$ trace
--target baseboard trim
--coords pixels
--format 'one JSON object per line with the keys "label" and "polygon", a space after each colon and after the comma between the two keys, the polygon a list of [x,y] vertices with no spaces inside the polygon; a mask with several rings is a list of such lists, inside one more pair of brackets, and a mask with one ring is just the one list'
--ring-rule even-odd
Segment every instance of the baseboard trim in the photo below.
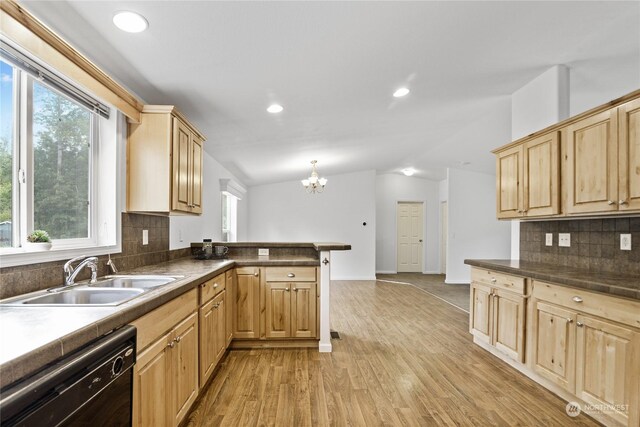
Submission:
{"label": "baseboard trim", "polygon": [[349,276],[347,277],[333,277],[332,276],[331,281],[372,281],[376,280],[376,276]]}
{"label": "baseboard trim", "polygon": [[447,284],[465,284],[469,285],[470,283],[471,282],[467,280],[459,281],[451,280],[447,280],[445,279],[444,283]]}
{"label": "baseboard trim", "polygon": [[422,274],[427,275],[433,275],[438,274],[436,275],[443,274],[438,271],[425,271],[423,272],[422,273]]}
{"label": "baseboard trim", "polygon": [[384,270],[380,271],[376,271],[376,274],[397,274],[397,271],[393,270],[395,271],[388,270],[390,271]]}
{"label": "baseboard trim", "polygon": [[318,348],[320,353],[331,353],[332,351],[332,344],[328,343],[330,344],[319,344],[319,348]]}
{"label": "baseboard trim", "polygon": [[252,340],[234,339],[231,344],[230,349],[238,349],[271,348],[318,348],[319,344],[319,339],[298,339],[266,340]]}

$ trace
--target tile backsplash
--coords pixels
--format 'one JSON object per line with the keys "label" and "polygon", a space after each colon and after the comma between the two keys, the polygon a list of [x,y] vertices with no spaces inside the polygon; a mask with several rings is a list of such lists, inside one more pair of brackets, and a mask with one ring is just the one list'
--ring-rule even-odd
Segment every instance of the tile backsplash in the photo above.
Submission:
{"label": "tile backsplash", "polygon": [[[522,222],[520,230],[520,260],[549,263],[598,271],[634,273],[640,275],[640,217],[623,218],[579,219],[554,221]],[[620,250],[620,237],[623,233],[632,235],[632,250]],[[558,233],[569,233],[571,247],[558,247]],[[545,233],[553,233],[553,246],[545,246]]]}
{"label": "tile backsplash", "polygon": [[[169,218],[165,216],[158,216],[128,213],[122,213],[122,252],[111,256],[118,269],[122,271],[129,270],[147,265],[154,264],[191,255],[191,248],[187,248],[169,251]],[[61,285],[64,279],[63,266],[66,260],[0,268],[0,299]],[[107,256],[100,256],[98,275],[103,276],[111,273],[106,264]],[[143,230],[148,230],[149,236],[148,245],[142,245],[142,236]],[[90,278],[90,272],[87,270],[79,275],[77,281]]]}

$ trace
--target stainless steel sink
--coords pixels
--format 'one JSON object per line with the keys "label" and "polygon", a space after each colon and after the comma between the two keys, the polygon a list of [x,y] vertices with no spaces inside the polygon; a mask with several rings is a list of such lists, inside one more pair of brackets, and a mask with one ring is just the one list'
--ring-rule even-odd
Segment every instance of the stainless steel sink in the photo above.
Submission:
{"label": "stainless steel sink", "polygon": [[177,277],[157,275],[110,275],[98,280],[96,283],[88,285],[92,287],[109,288],[137,288],[146,290],[159,287],[175,281]]}
{"label": "stainless steel sink", "polygon": [[102,288],[92,287],[81,287],[33,297],[29,297],[12,301],[6,304],[12,305],[35,306],[116,306],[134,298],[146,291],[134,288],[126,289]]}

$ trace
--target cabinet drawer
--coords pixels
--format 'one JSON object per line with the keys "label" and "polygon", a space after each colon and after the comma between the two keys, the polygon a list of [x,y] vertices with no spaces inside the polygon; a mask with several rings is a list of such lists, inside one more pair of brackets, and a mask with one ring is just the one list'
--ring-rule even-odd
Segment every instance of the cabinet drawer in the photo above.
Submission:
{"label": "cabinet drawer", "polygon": [[589,314],[638,328],[640,328],[640,302],[638,302],[619,297],[615,297],[574,288],[547,283],[535,280],[533,287],[533,297],[540,300],[546,301],[569,308],[576,311]]}
{"label": "cabinet drawer", "polygon": [[476,268],[472,268],[471,273],[471,277],[472,281],[488,285],[496,288],[500,288],[512,291],[520,294],[524,294],[525,286],[525,278],[488,270]]}
{"label": "cabinet drawer", "polygon": [[316,267],[268,267],[266,270],[266,281],[271,282],[283,282],[281,281],[289,282],[293,281],[298,282],[311,282],[316,281]]}
{"label": "cabinet drawer", "polygon": [[197,310],[197,289],[192,290],[174,299],[130,323],[137,328],[137,353],[139,354],[149,345],[155,341],[168,331],[174,328],[178,323],[189,315]]}
{"label": "cabinet drawer", "polygon": [[226,276],[224,272],[210,280],[203,283],[199,286],[200,290],[200,295],[199,304],[202,305],[206,303],[226,288]]}

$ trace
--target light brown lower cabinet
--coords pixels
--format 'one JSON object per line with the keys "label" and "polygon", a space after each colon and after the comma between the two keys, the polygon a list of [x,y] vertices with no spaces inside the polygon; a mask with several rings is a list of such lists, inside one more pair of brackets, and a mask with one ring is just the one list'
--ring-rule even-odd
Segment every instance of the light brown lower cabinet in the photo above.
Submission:
{"label": "light brown lower cabinet", "polygon": [[[530,328],[532,351],[532,368],[535,373],[594,408],[592,412],[598,410],[608,417],[607,425],[617,425],[635,427],[640,426],[640,329],[630,325],[640,324],[640,303],[629,300],[597,294],[541,282],[534,282],[533,297],[533,317]],[[599,316],[608,316],[615,320],[607,319]]]}
{"label": "light brown lower cabinet", "polygon": [[259,339],[260,335],[260,269],[257,267],[242,267],[236,269],[236,277],[233,300],[234,304],[233,311],[233,334],[234,338],[247,339]]}
{"label": "light brown lower cabinet", "polygon": [[138,356],[134,371],[133,425],[141,427],[148,426],[177,426],[184,418],[197,396],[198,390],[198,320],[197,313],[193,313],[152,344]]}
{"label": "light brown lower cabinet", "polygon": [[511,291],[489,286],[472,281],[470,293],[470,331],[478,340],[490,345],[509,357],[519,362],[524,362],[525,324],[525,301],[522,295]]}
{"label": "light brown lower cabinet", "polygon": [[316,338],[316,305],[316,282],[266,282],[265,289],[266,334],[266,338]]}
{"label": "light brown lower cabinet", "polygon": [[222,291],[217,296],[206,303],[199,310],[200,374],[200,386],[203,387],[207,382],[224,353],[226,349],[226,305],[225,303],[226,291]]}
{"label": "light brown lower cabinet", "polygon": [[234,295],[235,285],[235,270],[230,270],[226,272],[226,299],[227,301],[225,313],[225,324],[226,346],[229,347],[233,338],[233,312],[232,295]]}

